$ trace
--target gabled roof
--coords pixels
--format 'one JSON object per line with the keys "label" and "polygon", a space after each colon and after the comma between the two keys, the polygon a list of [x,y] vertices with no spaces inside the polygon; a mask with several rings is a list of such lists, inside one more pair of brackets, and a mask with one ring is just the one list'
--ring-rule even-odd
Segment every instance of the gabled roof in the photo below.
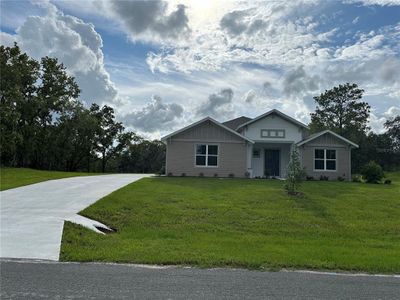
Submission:
{"label": "gabled roof", "polygon": [[251,120],[251,118],[243,116],[223,122],[222,124],[229,128],[233,129],[231,130],[236,130],[240,125],[247,122]]}
{"label": "gabled roof", "polygon": [[309,129],[308,126],[283,113],[276,109],[273,109],[269,111],[243,124],[242,124],[236,128],[236,130],[253,123],[274,113],[286,120],[299,126],[304,128]]}
{"label": "gabled roof", "polygon": [[332,135],[350,145],[356,148],[360,147],[356,144],[336,133],[330,130],[325,130],[311,135],[307,138],[297,143],[297,146],[300,146],[309,142],[327,133]]}
{"label": "gabled roof", "polygon": [[183,128],[172,133],[161,138],[162,141],[166,140],[171,137],[177,134],[187,130],[200,124],[206,121],[209,121],[218,126],[241,138],[251,143],[255,143],[252,140],[242,135],[226,126],[211,118],[211,117],[207,117],[203,119],[202,119]]}

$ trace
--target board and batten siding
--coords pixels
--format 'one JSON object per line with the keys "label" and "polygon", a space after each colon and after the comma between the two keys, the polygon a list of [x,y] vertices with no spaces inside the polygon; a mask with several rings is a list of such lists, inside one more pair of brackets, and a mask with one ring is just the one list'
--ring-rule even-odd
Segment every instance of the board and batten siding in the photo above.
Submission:
{"label": "board and batten siding", "polygon": [[[201,172],[205,176],[209,176],[228,177],[231,173],[236,177],[244,177],[247,170],[246,165],[247,143],[244,139],[208,121],[203,122],[203,123],[177,134],[166,140],[166,174],[171,174],[174,176],[182,176],[183,172],[187,176],[199,176]],[[218,166],[195,166],[195,151],[196,144],[214,144],[218,145]]]}
{"label": "board and batten siding", "polygon": [[[347,180],[351,180],[351,149],[349,145],[343,141],[330,134],[327,133],[307,143],[300,146],[300,154],[303,166],[308,176],[311,176],[318,180],[322,174],[322,176],[327,176],[331,180],[337,180],[339,176],[344,178]],[[336,150],[336,171],[332,171],[314,170],[314,157],[315,149],[331,149]]]}

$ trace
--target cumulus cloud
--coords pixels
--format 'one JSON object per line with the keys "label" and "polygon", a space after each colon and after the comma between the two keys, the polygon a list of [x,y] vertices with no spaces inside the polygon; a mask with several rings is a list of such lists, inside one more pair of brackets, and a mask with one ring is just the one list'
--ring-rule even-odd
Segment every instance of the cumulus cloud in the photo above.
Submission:
{"label": "cumulus cloud", "polygon": [[210,94],[207,101],[203,103],[197,108],[196,113],[199,116],[208,116],[219,119],[223,116],[227,117],[232,115],[233,111],[231,106],[234,93],[231,88],[223,89],[217,93]]}
{"label": "cumulus cloud", "polygon": [[184,39],[190,33],[189,20],[186,11],[186,5],[178,4],[173,12],[168,12],[168,3],[165,1],[145,1],[141,0],[135,1],[123,1],[113,0],[111,1],[104,1],[102,5],[108,15],[121,24],[123,28],[128,34],[132,40],[163,41]]}
{"label": "cumulus cloud", "polygon": [[365,6],[377,5],[384,6],[396,6],[400,5],[400,0],[346,0],[343,2],[351,4],[361,4]]}
{"label": "cumulus cloud", "polygon": [[289,96],[296,95],[300,96],[305,93],[318,90],[320,80],[319,76],[315,75],[308,75],[305,71],[303,66],[300,66],[286,73],[283,82],[283,90],[284,94]]}
{"label": "cumulus cloud", "polygon": [[55,57],[67,67],[67,71],[73,75],[81,89],[81,97],[84,101],[101,103],[115,101],[117,96],[117,90],[104,66],[104,58],[102,50],[102,40],[100,35],[96,31],[93,25],[73,16],[65,15],[51,4],[47,4],[48,13],[44,17],[36,16],[32,16],[28,17],[21,27],[18,28],[16,38],[21,48],[31,56],[37,59],[46,56]]}
{"label": "cumulus cloud", "polygon": [[156,131],[160,132],[161,131],[169,130],[175,126],[176,126],[180,118],[182,117],[184,109],[181,105],[174,103],[164,103],[160,96],[153,96],[151,101],[145,106],[140,110],[137,110],[122,117],[123,122],[128,126],[131,126],[136,129],[142,131],[151,133]]}
{"label": "cumulus cloud", "polygon": [[0,44],[7,47],[13,46],[14,42],[16,41],[16,37],[13,35],[9,34],[5,32],[0,31]]}

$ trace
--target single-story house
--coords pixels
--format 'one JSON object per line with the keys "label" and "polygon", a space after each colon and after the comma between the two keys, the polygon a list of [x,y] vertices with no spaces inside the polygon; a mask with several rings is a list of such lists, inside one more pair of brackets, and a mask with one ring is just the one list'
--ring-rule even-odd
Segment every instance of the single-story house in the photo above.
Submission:
{"label": "single-story house", "polygon": [[339,177],[351,180],[351,149],[359,147],[355,143],[329,130],[326,130],[310,135],[308,126],[289,116],[277,110],[273,109],[253,119],[245,117],[241,117],[221,123],[209,117],[203,119],[163,137],[162,141],[166,144],[166,174],[176,176],[245,177],[255,178],[262,177],[272,177],[285,178],[290,157],[291,148],[297,145],[302,164],[308,176],[318,179],[322,176],[326,176],[331,180],[335,180]]}

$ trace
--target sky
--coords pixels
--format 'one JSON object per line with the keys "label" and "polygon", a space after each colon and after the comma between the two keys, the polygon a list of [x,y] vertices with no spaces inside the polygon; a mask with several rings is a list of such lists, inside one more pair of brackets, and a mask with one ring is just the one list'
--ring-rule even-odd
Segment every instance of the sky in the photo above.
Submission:
{"label": "sky", "polygon": [[117,117],[127,128],[149,138],[158,138],[208,115],[221,122],[240,116],[254,117],[275,108],[305,123],[310,122],[310,114],[315,108],[313,97],[339,84],[356,83],[365,91],[363,99],[371,105],[370,128],[379,134],[384,131],[383,123],[389,118],[400,114],[400,0],[354,0],[232,1],[220,0],[122,1],[113,0],[23,1],[0,0],[0,39],[2,45],[11,46],[15,40],[24,52],[38,60],[45,55],[58,58],[75,78],[82,91],[80,97],[85,104],[97,103],[111,105],[115,109]]}

